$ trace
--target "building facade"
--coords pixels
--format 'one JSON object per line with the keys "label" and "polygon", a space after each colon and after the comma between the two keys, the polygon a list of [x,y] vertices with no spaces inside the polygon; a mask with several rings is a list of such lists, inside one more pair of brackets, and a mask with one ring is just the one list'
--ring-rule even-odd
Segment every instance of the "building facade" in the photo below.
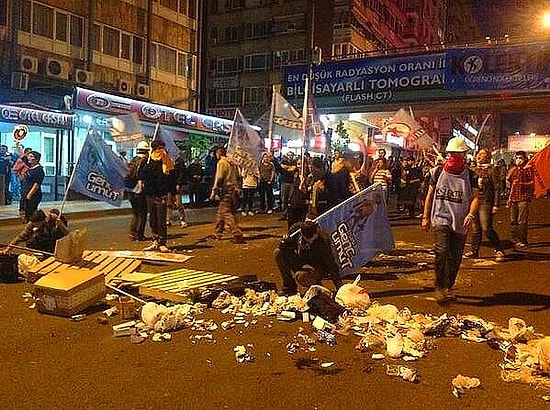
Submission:
{"label": "building facade", "polygon": [[445,8],[444,1],[412,0],[212,0],[205,5],[205,23],[203,27],[204,61],[202,89],[204,108],[209,113],[231,117],[236,107],[240,107],[247,118],[256,119],[269,109],[272,84],[281,84],[284,68],[291,65],[303,65],[315,59],[329,60],[367,56],[378,53],[391,53],[444,41]]}
{"label": "building facade", "polygon": [[[47,176],[45,183],[46,198],[58,197],[57,192],[63,192],[63,185],[79,153],[89,126],[97,128],[116,149],[113,141],[109,139],[108,125],[105,118],[126,112],[112,103],[121,97],[126,102],[130,111],[137,101],[150,117],[140,115],[140,120],[163,121],[162,116],[178,116],[177,109],[193,111],[198,109],[198,84],[199,0],[1,0],[0,5],[0,119],[0,142],[10,147],[14,145],[13,130],[17,124],[27,125],[30,131],[22,144],[42,153],[42,160]],[[112,97],[103,98],[104,106],[78,106],[76,99],[76,86]],[[181,124],[175,123],[172,129],[178,131]],[[186,117],[179,112],[179,118]]]}

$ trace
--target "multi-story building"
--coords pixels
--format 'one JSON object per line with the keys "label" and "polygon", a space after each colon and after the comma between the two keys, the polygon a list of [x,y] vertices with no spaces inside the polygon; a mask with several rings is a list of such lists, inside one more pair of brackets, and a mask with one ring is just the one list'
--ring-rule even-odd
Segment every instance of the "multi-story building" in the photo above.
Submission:
{"label": "multi-story building", "polygon": [[269,109],[272,84],[281,84],[284,67],[291,65],[304,65],[316,58],[325,60],[363,56],[373,53],[393,53],[406,48],[422,46],[427,43],[440,42],[443,34],[441,1],[367,0],[212,0],[205,9],[204,42],[203,100],[205,109],[212,114],[231,116],[236,107],[241,107],[246,117],[256,119]]}
{"label": "multi-story building", "polygon": [[105,134],[107,142],[115,145],[109,138],[107,118],[118,114],[135,113],[139,117],[146,134],[153,134],[157,121],[181,138],[191,132],[215,132],[221,126],[212,118],[195,117],[193,112],[198,109],[198,92],[199,0],[2,0],[0,6],[0,135],[2,144],[13,146],[13,126],[19,124],[27,125],[30,131],[22,143],[42,153],[42,162],[54,191],[58,185],[50,179],[63,180],[75,161],[90,126]]}

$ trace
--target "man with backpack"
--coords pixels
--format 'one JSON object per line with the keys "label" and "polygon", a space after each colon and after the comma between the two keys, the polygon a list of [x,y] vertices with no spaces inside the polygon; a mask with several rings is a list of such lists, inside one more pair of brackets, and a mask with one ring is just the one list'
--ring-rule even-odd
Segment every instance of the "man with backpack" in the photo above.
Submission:
{"label": "man with backpack", "polygon": [[466,166],[465,155],[468,150],[464,140],[459,137],[453,137],[448,143],[446,150],[448,156],[445,164],[431,169],[428,191],[424,207],[422,222],[422,228],[426,230],[432,228],[435,236],[435,298],[438,303],[447,303],[456,298],[450,291],[455,283],[462,259],[468,229],[478,209],[478,186],[475,173]]}

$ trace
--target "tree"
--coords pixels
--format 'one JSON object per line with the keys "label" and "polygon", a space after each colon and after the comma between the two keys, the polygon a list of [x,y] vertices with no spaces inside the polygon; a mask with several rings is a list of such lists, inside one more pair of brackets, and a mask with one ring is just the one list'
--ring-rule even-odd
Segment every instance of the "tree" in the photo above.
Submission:
{"label": "tree", "polygon": [[344,151],[347,147],[350,142],[350,137],[347,130],[344,126],[344,121],[340,120],[337,125],[335,131],[336,135],[332,137],[331,142],[331,146],[332,152],[336,151],[336,150],[340,151]]}

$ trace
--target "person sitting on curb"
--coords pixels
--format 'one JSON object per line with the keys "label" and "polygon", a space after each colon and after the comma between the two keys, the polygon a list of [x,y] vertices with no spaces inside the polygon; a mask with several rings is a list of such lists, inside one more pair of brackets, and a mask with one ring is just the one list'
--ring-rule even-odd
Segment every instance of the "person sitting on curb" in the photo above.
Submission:
{"label": "person sitting on curb", "polygon": [[48,212],[40,210],[35,211],[21,232],[15,238],[11,240],[7,247],[1,253],[9,253],[13,247],[21,243],[25,243],[25,247],[33,250],[46,252],[51,254],[54,253],[57,240],[62,238],[68,234],[67,222],[57,209],[53,209]]}
{"label": "person sitting on curb", "polygon": [[337,290],[343,283],[339,274],[339,267],[333,256],[328,235],[315,221],[298,222],[292,225],[287,234],[282,239],[274,252],[274,258],[283,280],[283,286],[282,293],[286,295],[292,295],[297,293],[298,285],[303,287],[307,290],[312,285],[321,284],[323,279],[331,279]]}

